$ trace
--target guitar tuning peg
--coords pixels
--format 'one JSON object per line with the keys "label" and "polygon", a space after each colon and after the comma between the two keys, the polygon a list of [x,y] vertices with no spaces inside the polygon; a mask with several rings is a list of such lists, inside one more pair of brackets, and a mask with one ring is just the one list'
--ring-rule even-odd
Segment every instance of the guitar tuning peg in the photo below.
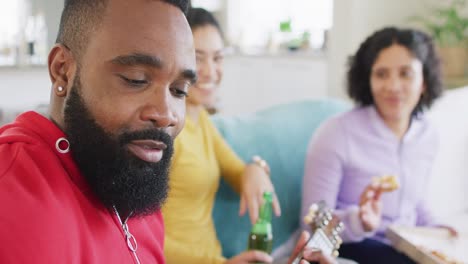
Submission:
{"label": "guitar tuning peg", "polygon": [[313,220],[312,216],[308,215],[307,214],[304,218],[304,223],[309,224],[313,222]]}
{"label": "guitar tuning peg", "polygon": [[339,255],[339,254],[338,250],[334,250],[332,254],[336,259]]}
{"label": "guitar tuning peg", "polygon": [[314,203],[309,207],[309,211],[316,212],[320,209],[319,208],[318,204]]}
{"label": "guitar tuning peg", "polygon": [[343,223],[341,222],[339,223],[338,224],[335,229],[336,229],[338,233],[341,233],[344,229],[345,227]]}
{"label": "guitar tuning peg", "polygon": [[343,242],[341,238],[342,237],[336,236],[335,239],[337,243],[335,244],[340,245],[343,243]]}

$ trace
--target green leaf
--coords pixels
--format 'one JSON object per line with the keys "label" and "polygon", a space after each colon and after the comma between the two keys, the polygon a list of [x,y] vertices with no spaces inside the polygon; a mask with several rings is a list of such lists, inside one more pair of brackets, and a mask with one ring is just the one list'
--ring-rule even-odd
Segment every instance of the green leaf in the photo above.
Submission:
{"label": "green leaf", "polygon": [[455,45],[466,42],[468,37],[468,18],[459,12],[466,7],[467,1],[465,0],[453,0],[449,5],[430,7],[429,9],[432,16],[428,18],[420,16],[413,16],[409,17],[409,20],[420,24],[428,30],[437,43],[445,45]]}

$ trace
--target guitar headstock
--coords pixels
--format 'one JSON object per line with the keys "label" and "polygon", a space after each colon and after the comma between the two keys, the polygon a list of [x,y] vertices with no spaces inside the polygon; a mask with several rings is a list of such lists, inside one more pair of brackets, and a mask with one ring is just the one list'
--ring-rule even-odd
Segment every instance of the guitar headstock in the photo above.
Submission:
{"label": "guitar headstock", "polygon": [[344,225],[339,218],[334,215],[332,210],[326,206],[325,202],[321,201],[321,202],[312,204],[309,209],[308,214],[304,218],[304,222],[309,225],[312,231],[312,236],[307,245],[313,247],[320,249],[324,254],[332,255],[336,257],[338,256],[338,250],[342,243],[342,238],[341,240],[340,234],[344,229]]}

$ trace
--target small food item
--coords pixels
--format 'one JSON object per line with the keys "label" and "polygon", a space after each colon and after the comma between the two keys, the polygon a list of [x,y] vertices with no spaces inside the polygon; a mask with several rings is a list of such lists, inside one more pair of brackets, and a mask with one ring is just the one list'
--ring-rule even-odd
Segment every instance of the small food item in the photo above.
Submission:
{"label": "small food item", "polygon": [[463,264],[463,262],[453,259],[448,256],[442,252],[441,252],[437,250],[432,250],[430,251],[432,255],[443,261],[444,264]]}
{"label": "small food item", "polygon": [[385,176],[378,177],[374,177],[372,181],[373,184],[377,184],[381,186],[382,191],[386,192],[390,192],[394,191],[400,187],[400,185],[396,176],[392,175],[383,175]]}

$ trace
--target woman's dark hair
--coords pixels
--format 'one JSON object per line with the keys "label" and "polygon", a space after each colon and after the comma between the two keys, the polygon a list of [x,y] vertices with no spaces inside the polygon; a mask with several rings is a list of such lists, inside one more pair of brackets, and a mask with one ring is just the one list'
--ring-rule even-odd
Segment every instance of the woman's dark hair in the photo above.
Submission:
{"label": "woman's dark hair", "polygon": [[362,106],[370,105],[374,104],[370,84],[371,69],[381,51],[393,44],[401,45],[407,48],[410,53],[422,63],[423,69],[423,76],[426,90],[413,111],[413,115],[423,111],[424,108],[429,108],[432,104],[442,93],[443,89],[440,60],[435,50],[432,38],[420,31],[412,29],[400,29],[393,27],[388,27],[374,33],[361,44],[356,54],[350,59],[349,68],[347,75],[347,91],[349,96],[358,104]]}
{"label": "woman's dark hair", "polygon": [[213,14],[206,10],[202,8],[190,8],[188,11],[187,15],[187,19],[190,26],[193,32],[196,28],[209,25],[213,26],[218,29],[219,33],[223,38],[223,33],[219,24],[215,17],[214,18]]}

